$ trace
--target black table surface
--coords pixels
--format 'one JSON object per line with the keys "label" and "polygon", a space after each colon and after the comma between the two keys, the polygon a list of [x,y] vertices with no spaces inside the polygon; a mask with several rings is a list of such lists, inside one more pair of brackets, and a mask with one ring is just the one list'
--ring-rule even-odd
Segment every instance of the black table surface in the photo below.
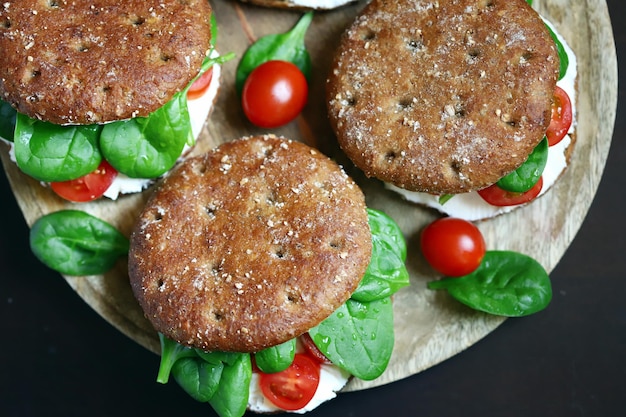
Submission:
{"label": "black table surface", "polygon": [[[520,319],[510,319],[485,338],[465,351],[421,373],[397,382],[365,391],[343,394],[308,415],[315,416],[377,416],[381,415],[443,417],[502,416],[513,417],[596,416],[601,417],[626,416],[626,230],[622,203],[626,182],[626,112],[624,108],[626,88],[619,89],[619,103],[612,144],[602,181],[591,208],[577,236],[552,274],[554,297],[549,307],[541,313]],[[13,417],[56,416],[215,416],[208,405],[195,402],[174,383],[163,385],[154,382],[159,358],[113,328],[76,295],[61,277],[35,259],[28,248],[28,228],[12,195],[5,175],[0,175],[0,409],[0,415]],[[626,16],[626,1],[606,0],[612,19],[618,57],[626,55],[626,27],[619,19]],[[620,70],[620,86],[626,85],[623,74]]]}

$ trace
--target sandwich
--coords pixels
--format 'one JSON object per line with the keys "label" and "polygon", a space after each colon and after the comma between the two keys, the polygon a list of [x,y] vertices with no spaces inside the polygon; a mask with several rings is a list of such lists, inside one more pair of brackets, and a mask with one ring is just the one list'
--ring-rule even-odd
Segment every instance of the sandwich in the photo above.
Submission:
{"label": "sandwich", "polygon": [[132,290],[146,316],[161,337],[161,362],[157,380],[164,383],[173,377],[185,391],[198,401],[208,402],[219,415],[241,416],[247,409],[259,412],[291,411],[304,412],[335,396],[351,376],[371,380],[383,374],[393,350],[393,316],[391,295],[409,283],[405,266],[406,246],[398,226],[386,214],[367,208],[361,188],[333,161],[307,145],[274,135],[245,137],[221,145],[208,153],[187,159],[172,170],[154,189],[131,233],[128,269]]}
{"label": "sandwich", "polygon": [[[405,0],[386,2],[374,0],[366,6],[342,37],[327,82],[327,98],[329,119],[341,147],[349,158],[368,176],[382,180],[388,188],[401,193],[406,199],[430,206],[452,216],[473,220],[489,218],[528,203],[551,186],[567,166],[574,145],[576,59],[563,39],[525,0],[501,1],[423,1]],[[561,91],[570,105],[569,124],[559,127],[563,137],[548,144],[546,134],[552,121],[561,117]]]}
{"label": "sandwich", "polygon": [[210,5],[206,0],[178,1],[111,1],[84,2],[23,0],[18,2],[5,2],[0,8],[0,47],[3,52],[0,62],[0,88],[3,116],[1,135],[10,144],[12,157],[24,173],[52,187],[58,194],[72,201],[90,201],[103,195],[115,199],[121,193],[141,191],[169,170],[194,144],[210,111],[219,86],[221,59],[214,48],[215,25]]}

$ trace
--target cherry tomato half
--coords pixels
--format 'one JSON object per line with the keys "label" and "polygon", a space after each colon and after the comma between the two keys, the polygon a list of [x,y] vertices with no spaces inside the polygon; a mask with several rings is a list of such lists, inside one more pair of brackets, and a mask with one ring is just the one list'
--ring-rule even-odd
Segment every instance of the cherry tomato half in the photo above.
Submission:
{"label": "cherry tomato half", "polygon": [[526,203],[531,201],[539,195],[543,186],[543,177],[540,177],[536,184],[532,188],[525,192],[521,193],[517,193],[504,190],[495,184],[484,189],[478,191],[478,194],[488,203],[492,205],[501,207],[506,206],[512,206]]}
{"label": "cherry tomato half", "polygon": [[212,78],[213,74],[213,69],[212,67],[208,69],[194,81],[190,87],[187,92],[187,98],[190,100],[196,99],[202,96],[206,91],[211,83]]}
{"label": "cherry tomato half", "polygon": [[552,107],[550,124],[546,132],[549,146],[553,146],[561,141],[567,133],[572,123],[573,116],[571,102],[569,96],[564,90],[557,86],[555,90]]}
{"label": "cherry tomato half", "polygon": [[421,250],[426,260],[434,269],[448,277],[458,277],[466,275],[474,271],[481,263],[486,251],[486,245],[481,232],[473,223],[459,218],[445,217],[434,221],[425,227],[421,234]]}
{"label": "cherry tomato half", "polygon": [[296,353],[293,362],[288,368],[283,371],[275,373],[261,373],[259,378],[261,389],[265,397],[269,399],[272,403],[284,410],[297,410],[306,406],[313,397],[319,384],[320,376],[320,365],[307,355],[302,353]]}
{"label": "cherry tomato half", "polygon": [[321,364],[330,364],[332,363],[319,349],[315,344],[309,333],[306,333],[302,335],[301,334],[300,339],[306,351],[309,355],[311,357],[317,361]]}
{"label": "cherry tomato half", "polygon": [[102,196],[112,183],[117,176],[118,173],[107,161],[103,160],[96,170],[82,177],[72,180],[60,182],[52,182],[50,185],[53,191],[64,199],[75,202],[86,202],[94,200]]}
{"label": "cherry tomato half", "polygon": [[281,126],[296,118],[305,106],[308,96],[308,85],[305,77],[298,67],[290,62],[274,60],[265,62],[254,69],[249,75],[244,84],[242,92],[242,104],[245,115],[252,123],[260,127],[269,128]]}

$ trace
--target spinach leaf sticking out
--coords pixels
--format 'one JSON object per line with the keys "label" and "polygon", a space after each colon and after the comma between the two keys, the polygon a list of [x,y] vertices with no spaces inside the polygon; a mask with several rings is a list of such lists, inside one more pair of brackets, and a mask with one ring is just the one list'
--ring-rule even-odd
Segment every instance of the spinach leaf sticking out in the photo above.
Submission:
{"label": "spinach leaf sticking out", "polygon": [[510,251],[487,251],[481,264],[475,272],[459,278],[447,278],[429,282],[428,289],[446,289],[453,298],[466,305],[477,310],[496,315],[512,317],[517,317],[532,314],[545,308],[552,299],[552,290],[549,276],[543,267],[534,259],[526,255]]}
{"label": "spinach leaf sticking out", "polygon": [[128,254],[129,246],[129,240],[110,224],[85,212],[77,210],[62,210],[45,215],[38,219],[33,225],[30,232],[30,246],[36,257],[49,267],[63,274],[75,276],[101,274],[109,270],[120,257]]}
{"label": "spinach leaf sticking out", "polygon": [[439,195],[438,202],[440,205],[444,205],[446,203],[455,196],[453,195],[455,194],[444,194],[440,196]]}
{"label": "spinach leaf sticking out", "polygon": [[387,367],[394,345],[393,312],[391,298],[385,298],[365,303],[350,299],[320,324],[308,332],[316,345],[333,363],[357,377],[364,380],[373,380],[382,374]]}
{"label": "spinach leaf sticking out", "polygon": [[409,285],[409,275],[404,262],[406,258],[406,245],[403,234],[397,224],[385,213],[368,208],[368,219],[372,236],[372,257],[365,274],[356,291],[352,294],[351,298],[358,301],[366,302],[387,297],[391,295],[401,288]]}
{"label": "spinach leaf sticking out", "polygon": [[13,142],[14,138],[15,129],[17,112],[10,104],[4,101],[0,100],[0,138],[4,139],[10,142]]}
{"label": "spinach leaf sticking out", "polygon": [[272,373],[279,372],[288,368],[294,360],[296,348],[296,339],[292,339],[279,345],[268,348],[258,352],[255,355],[255,360],[257,365],[260,370],[266,373]]}
{"label": "spinach leaf sticking out", "polygon": [[543,172],[547,163],[549,149],[547,137],[545,137],[535,148],[528,157],[526,161],[518,168],[500,179],[496,184],[501,188],[511,192],[522,193],[528,191],[537,183]]}
{"label": "spinach leaf sticking out", "polygon": [[156,178],[170,170],[182,153],[185,144],[191,146],[195,144],[195,138],[192,131],[190,117],[188,111],[187,92],[195,80],[213,65],[222,64],[233,58],[234,54],[230,53],[222,56],[211,57],[210,53],[203,61],[198,75],[181,91],[176,94],[170,101],[147,117],[137,118],[105,124],[100,139],[100,147],[105,158],[118,171],[130,177],[139,178]]}
{"label": "spinach leaf sticking out", "polygon": [[83,126],[63,126],[36,120],[18,113],[16,120],[16,124],[14,140],[16,163],[23,172],[38,180],[47,182],[64,181],[78,178],[95,170],[101,162],[102,158],[98,144],[101,127],[97,125]]}
{"label": "spinach leaf sticking out", "polygon": [[186,96],[184,92],[179,92],[164,106],[152,113],[147,117],[140,117],[128,120],[109,123],[104,125],[100,140],[100,147],[105,158],[118,171],[135,178],[156,178],[171,169],[182,152],[185,144],[193,140],[192,136],[190,117],[188,113]]}
{"label": "spinach leaf sticking out", "polygon": [[173,367],[176,362],[177,361],[182,358],[192,358],[197,356],[195,350],[180,344],[165,337],[162,333],[158,333],[161,349],[161,357],[159,369],[157,376],[157,382],[164,384],[168,382]]}
{"label": "spinach leaf sticking out", "polygon": [[308,332],[316,345],[333,363],[361,379],[370,380],[377,378],[387,367],[394,344],[393,310],[390,296],[403,287],[409,285],[409,276],[404,263],[406,256],[406,245],[402,232],[396,223],[387,214],[368,208],[368,216],[373,242],[372,260],[358,288],[349,300],[326,319]]}
{"label": "spinach leaf sticking out", "polygon": [[250,73],[257,67],[265,62],[272,60],[279,60],[291,62],[299,68],[308,80],[310,78],[311,70],[311,61],[310,56],[305,46],[305,34],[313,18],[313,11],[306,12],[293,28],[285,33],[277,34],[271,34],[260,38],[247,49],[239,63],[236,72],[236,89],[240,96],[245,82]]}
{"label": "spinach leaf sticking out", "polygon": [[159,334],[161,346],[161,359],[157,381],[161,383],[167,383],[171,374],[175,380],[188,395],[200,402],[208,402],[221,417],[239,417],[244,415],[247,407],[252,371],[251,359],[249,354],[229,352],[206,352],[184,346]]}

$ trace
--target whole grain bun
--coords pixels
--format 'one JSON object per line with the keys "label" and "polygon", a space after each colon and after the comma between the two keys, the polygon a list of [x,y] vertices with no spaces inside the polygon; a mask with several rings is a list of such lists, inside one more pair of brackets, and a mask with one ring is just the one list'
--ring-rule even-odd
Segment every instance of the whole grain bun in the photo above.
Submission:
{"label": "whole grain bun", "polygon": [[161,107],[190,82],[197,73],[210,45],[210,21],[211,7],[206,0],[179,1],[175,0],[99,0],[91,2],[60,0],[50,1],[21,0],[4,2],[0,10],[0,97],[15,106],[18,111],[31,117],[59,124],[91,124],[147,115]]}
{"label": "whole grain bun", "polygon": [[364,275],[371,256],[371,238],[363,193],[338,165],[307,145],[272,136],[245,138],[227,143],[208,153],[183,162],[161,183],[148,202],[132,233],[129,260],[130,281],[134,293],[147,317],[158,331],[178,343],[206,350],[253,352],[284,342],[309,330],[328,316],[348,299]]}
{"label": "whole grain bun", "polygon": [[404,0],[392,1],[374,0],[368,4],[343,36],[328,80],[327,97],[330,120],[342,149],[366,174],[405,189],[436,194],[455,194],[484,188],[518,167],[541,140],[550,120],[553,93],[558,76],[559,62],[554,43],[543,21],[525,0]]}

